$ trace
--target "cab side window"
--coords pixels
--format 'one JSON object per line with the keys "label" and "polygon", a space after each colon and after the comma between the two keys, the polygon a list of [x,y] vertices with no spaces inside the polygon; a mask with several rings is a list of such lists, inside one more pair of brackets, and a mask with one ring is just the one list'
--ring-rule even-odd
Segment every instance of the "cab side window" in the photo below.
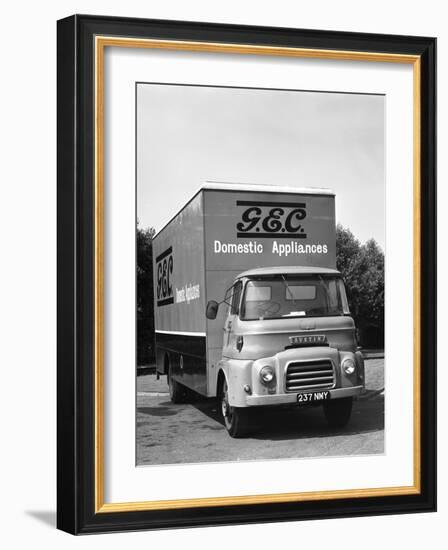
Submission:
{"label": "cab side window", "polygon": [[233,315],[237,315],[239,312],[239,307],[242,288],[242,282],[240,281],[234,285],[233,290],[231,302],[231,306],[230,313]]}

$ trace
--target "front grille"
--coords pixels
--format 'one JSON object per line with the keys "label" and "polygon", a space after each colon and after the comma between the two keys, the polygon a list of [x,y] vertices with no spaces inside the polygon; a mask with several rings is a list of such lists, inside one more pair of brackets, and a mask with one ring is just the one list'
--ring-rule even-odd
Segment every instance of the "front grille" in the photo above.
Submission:
{"label": "front grille", "polygon": [[286,374],[286,392],[295,392],[311,388],[322,389],[333,387],[335,382],[333,365],[331,361],[327,360],[320,360],[290,363],[287,367]]}

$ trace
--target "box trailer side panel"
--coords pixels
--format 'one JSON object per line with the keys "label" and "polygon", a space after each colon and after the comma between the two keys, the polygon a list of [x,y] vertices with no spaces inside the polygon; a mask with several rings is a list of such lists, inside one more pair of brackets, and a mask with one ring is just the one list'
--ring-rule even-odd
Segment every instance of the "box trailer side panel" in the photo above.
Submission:
{"label": "box trailer side panel", "polygon": [[[237,276],[246,270],[259,267],[288,266],[336,267],[335,204],[333,193],[319,194],[304,194],[204,189],[204,201],[206,294],[207,300],[222,301]],[[207,349],[209,373],[207,395],[215,395],[216,387],[217,364],[221,358],[225,333],[223,329],[229,306],[222,304],[215,320],[207,320]]]}
{"label": "box trailer side panel", "polygon": [[202,194],[198,193],[155,237],[153,243],[155,329],[157,370],[165,374],[170,366],[173,377],[186,386],[195,389],[201,393],[206,393],[206,328],[205,307],[206,303],[205,288],[204,237]]}

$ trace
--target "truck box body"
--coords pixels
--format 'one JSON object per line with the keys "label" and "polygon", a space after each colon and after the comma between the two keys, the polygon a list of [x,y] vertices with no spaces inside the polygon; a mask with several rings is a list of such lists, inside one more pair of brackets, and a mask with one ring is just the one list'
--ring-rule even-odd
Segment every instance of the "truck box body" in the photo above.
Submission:
{"label": "truck box body", "polygon": [[333,192],[317,189],[299,189],[268,186],[207,184],[157,233],[153,240],[156,348],[157,371],[165,372],[167,354],[173,363],[177,375],[184,385],[206,396],[214,395],[216,388],[215,368],[222,355],[223,339],[223,326],[226,315],[226,307],[221,307],[216,320],[208,320],[204,314],[208,300],[222,301],[227,290],[240,273],[253,268],[283,266],[303,266],[336,268],[335,200]]}

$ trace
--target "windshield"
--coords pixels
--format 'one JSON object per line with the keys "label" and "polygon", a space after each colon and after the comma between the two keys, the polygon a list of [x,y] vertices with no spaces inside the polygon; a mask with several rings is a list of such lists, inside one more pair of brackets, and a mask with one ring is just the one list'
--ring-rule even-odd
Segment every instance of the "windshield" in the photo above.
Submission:
{"label": "windshield", "polygon": [[344,285],[340,277],[332,275],[302,275],[283,275],[257,278],[249,280],[246,285],[240,311],[241,320],[252,320],[273,319],[293,317],[311,317],[344,315],[349,314],[349,310]]}

